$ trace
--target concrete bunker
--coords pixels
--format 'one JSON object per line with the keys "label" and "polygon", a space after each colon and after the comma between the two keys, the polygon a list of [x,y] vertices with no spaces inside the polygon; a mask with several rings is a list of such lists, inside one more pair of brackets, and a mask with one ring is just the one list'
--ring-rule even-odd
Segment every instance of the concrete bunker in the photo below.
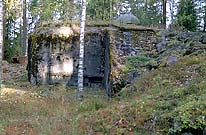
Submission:
{"label": "concrete bunker", "polygon": [[[119,27],[109,25],[107,26],[87,26],[85,36],[85,46],[84,69],[84,86],[89,87],[101,87],[106,89],[107,93],[111,94],[116,91],[120,90],[124,85],[120,84],[126,79],[122,72],[122,68],[125,63],[127,57],[136,56],[140,54],[145,54],[149,57],[153,57],[153,52],[155,53],[157,51],[155,47],[156,41],[156,35],[154,30],[145,28],[139,28],[123,29]],[[79,26],[73,25],[65,26],[57,24],[48,24],[42,26],[38,28],[31,34],[29,38],[28,57],[28,77],[30,82],[34,84],[62,84],[68,86],[77,86],[78,78],[78,72],[79,46]]]}
{"label": "concrete bunker", "polygon": [[[74,26],[63,27],[61,26],[46,26],[42,29],[38,29],[30,35],[29,41],[28,54],[28,71],[29,81],[34,84],[61,84],[69,86],[77,86],[78,72],[79,45],[79,31],[78,27]],[[91,28],[86,30],[85,39],[85,45],[84,68],[84,86],[91,87],[108,87],[108,81],[107,81],[109,74],[109,60],[107,55],[109,55],[109,43],[107,37],[109,37],[107,31],[96,28],[94,28],[90,32]]]}

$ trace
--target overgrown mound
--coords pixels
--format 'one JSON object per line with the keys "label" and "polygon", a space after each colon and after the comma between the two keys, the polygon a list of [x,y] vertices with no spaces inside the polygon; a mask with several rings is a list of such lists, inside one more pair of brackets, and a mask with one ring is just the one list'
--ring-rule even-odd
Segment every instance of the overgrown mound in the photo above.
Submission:
{"label": "overgrown mound", "polygon": [[[122,70],[123,70],[124,82],[128,83],[126,82],[132,83],[136,80],[142,77],[145,73],[150,72],[155,69],[157,69],[161,67],[170,66],[177,62],[180,59],[185,56],[188,56],[192,54],[196,54],[197,55],[205,52],[206,50],[206,35],[205,33],[197,32],[181,32],[169,30],[164,30],[166,31],[160,31],[160,32],[156,34],[157,38],[157,42],[155,44],[155,48],[149,51],[143,51],[139,52],[139,54],[134,56],[128,57]],[[142,47],[145,49],[145,46]]]}
{"label": "overgrown mound", "polygon": [[84,131],[91,131],[95,133],[112,134],[148,134],[152,133],[157,134],[186,134],[202,135],[206,126],[206,122],[205,118],[206,114],[206,82],[205,84],[206,76],[206,53],[193,54],[183,57],[176,63],[171,66],[165,67],[161,67],[146,75],[121,91],[121,95],[118,102],[94,113],[83,115],[85,116],[80,116],[81,121],[80,128]]}

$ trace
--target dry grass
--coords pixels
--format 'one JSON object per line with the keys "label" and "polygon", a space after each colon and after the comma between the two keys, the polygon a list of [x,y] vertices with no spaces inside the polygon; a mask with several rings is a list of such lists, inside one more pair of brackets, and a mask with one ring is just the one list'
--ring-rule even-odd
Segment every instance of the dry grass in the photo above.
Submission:
{"label": "dry grass", "polygon": [[23,82],[22,81],[15,83],[16,85],[14,86],[9,83],[2,89],[2,93],[0,97],[0,134],[3,135],[23,135],[21,134],[30,135],[77,135],[81,134],[77,128],[77,121],[79,113],[86,113],[91,111],[95,111],[102,107],[105,107],[107,103],[101,103],[106,100],[106,98],[102,90],[93,91],[95,90],[86,90],[85,95],[85,100],[82,102],[76,101],[76,88],[66,88],[62,86],[32,86],[27,82]]}

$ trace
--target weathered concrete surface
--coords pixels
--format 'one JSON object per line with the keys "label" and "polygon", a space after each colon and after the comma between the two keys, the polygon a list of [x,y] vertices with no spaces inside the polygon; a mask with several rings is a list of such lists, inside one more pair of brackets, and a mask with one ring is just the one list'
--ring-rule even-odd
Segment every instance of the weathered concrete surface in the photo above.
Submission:
{"label": "weathered concrete surface", "polygon": [[[77,86],[77,71],[78,67],[79,47],[79,36],[77,31],[72,31],[73,35],[65,35],[59,36],[60,33],[55,32],[55,33],[43,33],[42,31],[38,31],[30,36],[29,43],[29,77],[30,81],[36,84],[57,84],[72,85]],[[85,64],[84,71],[84,85],[91,87],[104,87],[105,69],[105,48],[110,45],[104,43],[104,36],[106,35],[97,29],[92,32],[86,33],[85,40],[85,55],[84,66]],[[37,33],[41,33],[40,35]],[[45,32],[47,31],[44,29]]]}

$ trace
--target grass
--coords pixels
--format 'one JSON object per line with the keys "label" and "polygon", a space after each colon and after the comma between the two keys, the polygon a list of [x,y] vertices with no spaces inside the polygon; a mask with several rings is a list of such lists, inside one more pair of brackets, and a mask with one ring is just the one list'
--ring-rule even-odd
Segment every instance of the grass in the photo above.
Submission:
{"label": "grass", "polygon": [[129,135],[170,134],[177,134],[188,133],[201,134],[203,130],[206,126],[206,122],[205,118],[206,114],[206,82],[206,54],[204,54],[186,56],[182,58],[174,65],[167,67],[162,67],[150,73],[145,74],[142,78],[131,85],[125,88],[120,92],[120,96],[109,100],[105,95],[105,91],[97,89],[98,90],[87,89],[84,94],[85,100],[81,102],[76,100],[76,88],[66,88],[62,86],[33,86],[28,83],[26,78],[22,76],[16,80],[11,80],[6,82],[0,98],[0,135],[20,135],[24,134],[29,135],[82,135],[88,134],[101,135],[116,135],[125,134]]}
{"label": "grass", "polygon": [[66,88],[62,86],[33,86],[24,80],[26,79],[15,80],[15,86],[10,82],[6,83],[5,88],[3,88],[1,97],[0,98],[0,135],[20,135],[24,134],[29,135],[54,135],[62,134],[75,135],[81,134],[76,126],[77,124],[78,114],[83,113],[93,112],[101,108],[107,106],[106,97],[103,90],[86,90],[85,94],[85,100],[82,102],[76,101],[76,88]]}
{"label": "grass", "polygon": [[181,134],[186,133],[201,134],[206,126],[206,122],[205,118],[206,114],[206,97],[206,86],[205,82],[206,78],[205,70],[206,58],[206,54],[202,54],[197,56],[187,56],[183,58],[177,63],[169,67],[163,67],[159,69],[154,71],[153,73],[149,73],[139,80],[130,86],[121,91],[121,96],[114,102],[106,107],[100,110],[89,115],[91,117],[88,121],[88,116],[82,115],[81,119],[85,119],[87,129],[92,128],[94,133],[111,134],[117,135],[120,134],[142,134],[142,132],[145,134]]}

